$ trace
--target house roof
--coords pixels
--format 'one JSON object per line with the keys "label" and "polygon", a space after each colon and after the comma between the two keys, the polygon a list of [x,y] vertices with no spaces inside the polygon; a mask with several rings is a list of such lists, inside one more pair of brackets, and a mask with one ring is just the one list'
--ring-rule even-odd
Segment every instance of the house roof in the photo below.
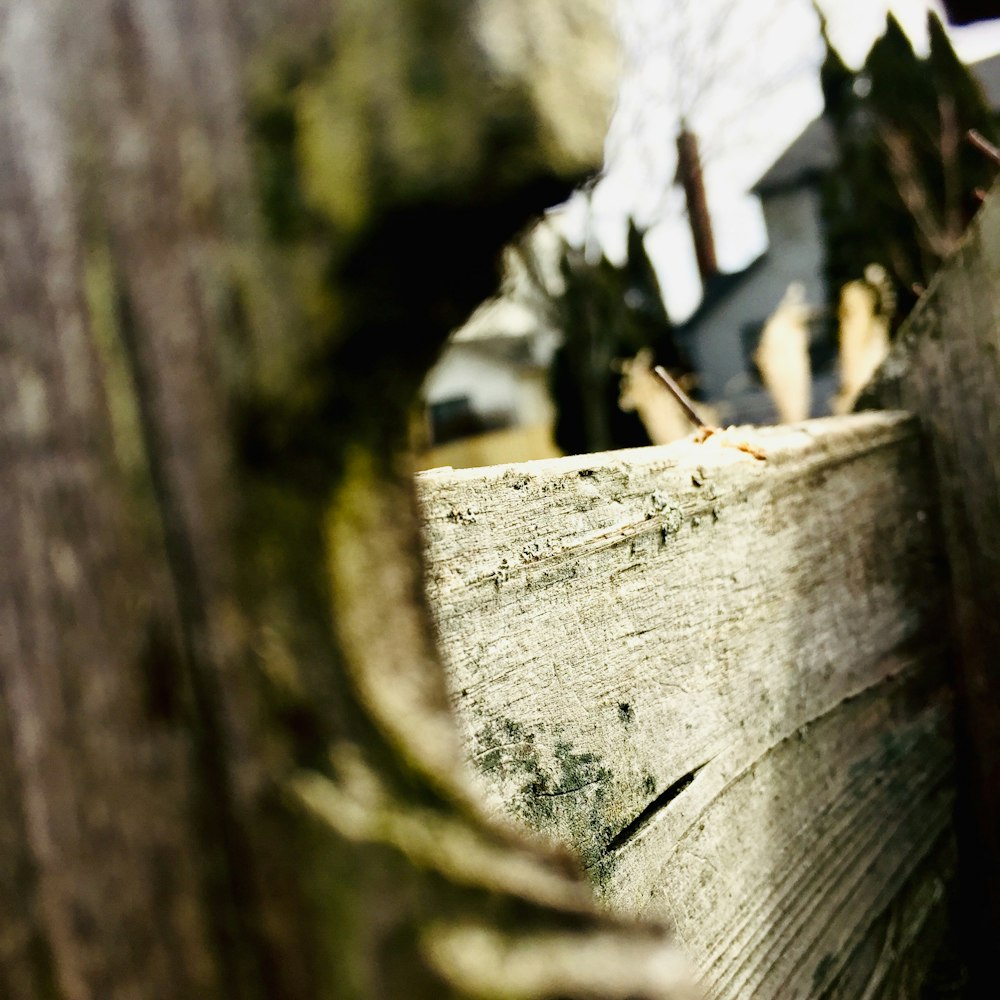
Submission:
{"label": "house roof", "polygon": [[751,189],[754,194],[762,195],[801,183],[828,169],[835,160],[836,141],[832,126],[824,116],[820,116],[809,123],[802,132],[770,167]]}
{"label": "house roof", "polygon": [[1000,110],[1000,54],[996,54],[970,65],[971,70],[982,86],[990,106],[995,110]]}
{"label": "house roof", "polygon": [[[820,116],[809,123],[800,134],[762,176],[750,190],[758,196],[769,194],[809,181],[832,166],[835,161],[836,140],[831,126],[824,116]],[[990,107],[1000,111],[1000,53],[972,64],[968,67],[982,86]]]}

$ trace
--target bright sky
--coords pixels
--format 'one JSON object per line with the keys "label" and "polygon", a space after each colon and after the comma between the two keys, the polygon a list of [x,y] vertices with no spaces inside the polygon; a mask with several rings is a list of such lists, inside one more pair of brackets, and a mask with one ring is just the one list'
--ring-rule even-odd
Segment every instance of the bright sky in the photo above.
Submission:
{"label": "bright sky", "polygon": [[[595,192],[589,222],[591,236],[615,259],[624,255],[625,215],[631,214],[648,229],[647,244],[658,268],[672,318],[680,322],[698,305],[700,289],[681,193],[669,183],[676,169],[673,142],[679,110],[687,114],[703,145],[706,179],[720,266],[725,270],[739,270],[766,248],[766,239],[759,204],[745,193],[823,106],[817,72],[822,53],[817,21],[809,0],[618,0],[626,65],[618,106],[608,138],[608,173]],[[834,44],[849,64],[859,65],[883,27],[887,8],[892,10],[919,51],[926,51],[926,17],[928,9],[940,10],[939,4],[908,0],[887,3],[868,0],[821,0]],[[959,56],[968,63],[1000,50],[1000,21],[949,31]],[[585,206],[572,204],[566,218],[567,229],[578,236],[588,228]],[[699,78],[713,78],[714,86],[690,87]],[[682,74],[670,69],[683,64]]]}

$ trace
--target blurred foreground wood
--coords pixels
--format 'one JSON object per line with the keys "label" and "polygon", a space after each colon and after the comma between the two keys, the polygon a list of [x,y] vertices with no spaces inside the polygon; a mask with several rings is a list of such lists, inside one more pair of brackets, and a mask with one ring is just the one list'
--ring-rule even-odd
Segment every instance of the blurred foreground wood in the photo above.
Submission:
{"label": "blurred foreground wood", "polygon": [[598,165],[605,126],[597,67],[574,50],[575,39],[604,51],[601,4],[573,4],[574,33],[559,32],[559,5],[402,0],[253,2],[138,0],[0,0],[0,812],[0,996],[23,1000],[435,1000],[452,997],[689,997],[689,973],[666,928],[600,913],[570,858],[489,822],[467,785],[425,603],[412,481],[402,455],[416,390],[448,332],[495,288],[497,255],[515,233]]}

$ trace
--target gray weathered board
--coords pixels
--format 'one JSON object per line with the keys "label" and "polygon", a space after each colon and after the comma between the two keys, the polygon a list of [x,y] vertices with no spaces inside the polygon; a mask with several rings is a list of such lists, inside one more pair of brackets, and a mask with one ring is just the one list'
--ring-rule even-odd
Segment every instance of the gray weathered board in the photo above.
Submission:
{"label": "gray weathered board", "polygon": [[436,470],[417,476],[425,519],[429,590],[460,725],[485,794],[495,809],[577,850],[608,906],[670,920],[698,968],[708,998],[866,997],[911,995],[932,954],[953,863],[951,704],[942,629],[943,577],[937,523],[914,421],[904,415],[880,413],[813,421],[795,427],[749,432],[768,455],[763,462],[734,447],[690,443],[475,470]]}
{"label": "gray weathered board", "polygon": [[961,911],[976,914],[960,928],[970,964],[972,995],[996,996],[996,943],[1000,938],[1000,571],[1000,179],[985,204],[900,331],[887,360],[862,398],[862,405],[905,409],[919,418],[928,449],[927,471],[941,500],[943,536],[950,573],[950,604],[957,657],[954,683],[961,764],[958,787],[966,805],[960,845],[966,874]]}

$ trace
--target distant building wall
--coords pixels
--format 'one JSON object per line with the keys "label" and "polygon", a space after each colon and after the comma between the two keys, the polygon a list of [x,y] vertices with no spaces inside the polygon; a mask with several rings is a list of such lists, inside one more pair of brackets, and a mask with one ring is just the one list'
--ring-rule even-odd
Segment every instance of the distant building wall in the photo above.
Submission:
{"label": "distant building wall", "polygon": [[773,268],[773,280],[780,288],[776,295],[776,303],[791,281],[800,281],[805,285],[807,300],[817,305],[824,303],[826,290],[823,274],[824,245],[821,218],[820,192],[817,185],[804,185],[782,193],[769,196],[763,203],[765,222],[774,244],[782,247],[782,255]]}
{"label": "distant building wall", "polygon": [[425,382],[424,397],[428,410],[430,437],[437,442],[501,427],[550,426],[554,413],[547,389],[547,369],[530,358],[529,344],[498,339],[490,341],[451,342]]}
{"label": "distant building wall", "polygon": [[752,328],[762,326],[777,306],[790,283],[797,281],[805,285],[807,302],[818,307],[824,303],[823,256],[819,193],[814,186],[801,185],[765,197],[763,206],[771,250],[747,274],[743,280],[701,317],[696,319],[686,333],[693,359],[699,371],[701,390],[711,399],[733,399],[747,392],[749,380],[749,352]]}
{"label": "distant building wall", "polygon": [[516,406],[519,394],[519,379],[516,367],[484,350],[481,346],[452,342],[430,374],[425,386],[425,395],[428,403],[432,404],[459,396],[468,397],[471,408],[479,414],[512,413]]}

